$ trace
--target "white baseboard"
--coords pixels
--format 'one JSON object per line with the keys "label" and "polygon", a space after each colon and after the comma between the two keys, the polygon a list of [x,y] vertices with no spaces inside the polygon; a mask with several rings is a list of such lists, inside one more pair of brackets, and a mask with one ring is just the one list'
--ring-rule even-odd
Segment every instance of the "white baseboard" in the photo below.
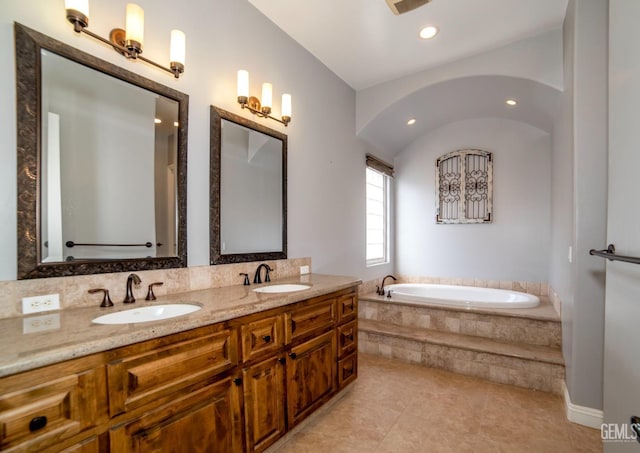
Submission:
{"label": "white baseboard", "polygon": [[583,406],[576,405],[572,403],[566,385],[564,385],[564,399],[567,419],[574,423],[597,429],[600,429],[603,422],[603,411]]}

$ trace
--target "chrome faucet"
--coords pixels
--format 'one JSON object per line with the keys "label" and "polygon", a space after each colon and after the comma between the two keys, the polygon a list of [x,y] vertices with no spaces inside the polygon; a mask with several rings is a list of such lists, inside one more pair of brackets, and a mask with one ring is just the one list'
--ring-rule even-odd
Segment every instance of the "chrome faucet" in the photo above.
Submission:
{"label": "chrome faucet", "polygon": [[383,278],[382,283],[380,287],[376,286],[377,289],[376,292],[379,295],[385,296],[384,287],[386,279],[390,277],[391,278],[395,281],[398,279],[394,276],[392,275],[388,275]]}
{"label": "chrome faucet", "polygon": [[254,284],[258,284],[262,283],[261,276],[261,269],[264,267],[266,271],[265,278],[264,282],[271,282],[269,272],[273,270],[268,264],[264,263],[263,263],[258,266],[258,267],[255,274],[253,282]]}
{"label": "chrome faucet", "polygon": [[135,298],[133,294],[132,287],[132,282],[136,286],[140,285],[141,281],[140,277],[136,274],[131,273],[127,278],[126,291],[126,296],[123,303],[135,303]]}

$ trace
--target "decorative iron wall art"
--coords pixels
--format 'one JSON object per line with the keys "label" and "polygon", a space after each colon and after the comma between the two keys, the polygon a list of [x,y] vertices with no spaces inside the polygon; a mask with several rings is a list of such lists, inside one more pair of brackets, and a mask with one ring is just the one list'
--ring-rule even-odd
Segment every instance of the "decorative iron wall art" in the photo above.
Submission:
{"label": "decorative iron wall art", "polygon": [[491,152],[472,149],[465,149],[448,153],[436,159],[436,223],[492,223],[492,218],[493,157]]}

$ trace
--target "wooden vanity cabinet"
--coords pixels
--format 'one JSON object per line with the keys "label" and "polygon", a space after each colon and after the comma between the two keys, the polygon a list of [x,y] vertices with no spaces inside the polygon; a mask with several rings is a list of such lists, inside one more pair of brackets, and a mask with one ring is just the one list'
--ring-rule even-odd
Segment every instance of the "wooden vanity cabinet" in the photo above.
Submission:
{"label": "wooden vanity cabinet", "polygon": [[10,452],[78,453],[133,452],[222,452],[263,451],[353,380],[357,374],[357,293],[353,288],[224,322],[150,340],[6,377],[0,379],[0,450]]}

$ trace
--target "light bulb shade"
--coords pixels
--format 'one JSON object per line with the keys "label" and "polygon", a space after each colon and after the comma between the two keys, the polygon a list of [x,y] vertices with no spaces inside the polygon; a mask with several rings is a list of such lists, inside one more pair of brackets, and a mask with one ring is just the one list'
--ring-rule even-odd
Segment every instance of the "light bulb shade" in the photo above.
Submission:
{"label": "light bulb shade", "polygon": [[83,14],[89,18],[89,0],[65,0],[65,10],[74,10]]}
{"label": "light bulb shade", "polygon": [[186,36],[182,31],[173,29],[171,32],[170,51],[170,63],[178,63],[184,66],[185,62],[186,46]]}
{"label": "light bulb shade", "polygon": [[142,48],[144,37],[144,11],[139,5],[131,3],[126,6],[126,17],[125,40],[128,42],[133,42],[138,43]]}
{"label": "light bulb shade", "polygon": [[272,100],[272,84],[270,83],[263,83],[262,88],[262,109],[267,108],[271,109],[272,105],[273,105]]}
{"label": "light bulb shade", "polygon": [[249,75],[248,71],[244,70],[239,70],[237,73],[237,94],[238,98],[242,98],[246,99],[249,95]]}
{"label": "light bulb shade", "polygon": [[290,94],[283,94],[282,97],[282,102],[281,115],[284,117],[291,117],[291,111],[292,107],[291,96]]}

